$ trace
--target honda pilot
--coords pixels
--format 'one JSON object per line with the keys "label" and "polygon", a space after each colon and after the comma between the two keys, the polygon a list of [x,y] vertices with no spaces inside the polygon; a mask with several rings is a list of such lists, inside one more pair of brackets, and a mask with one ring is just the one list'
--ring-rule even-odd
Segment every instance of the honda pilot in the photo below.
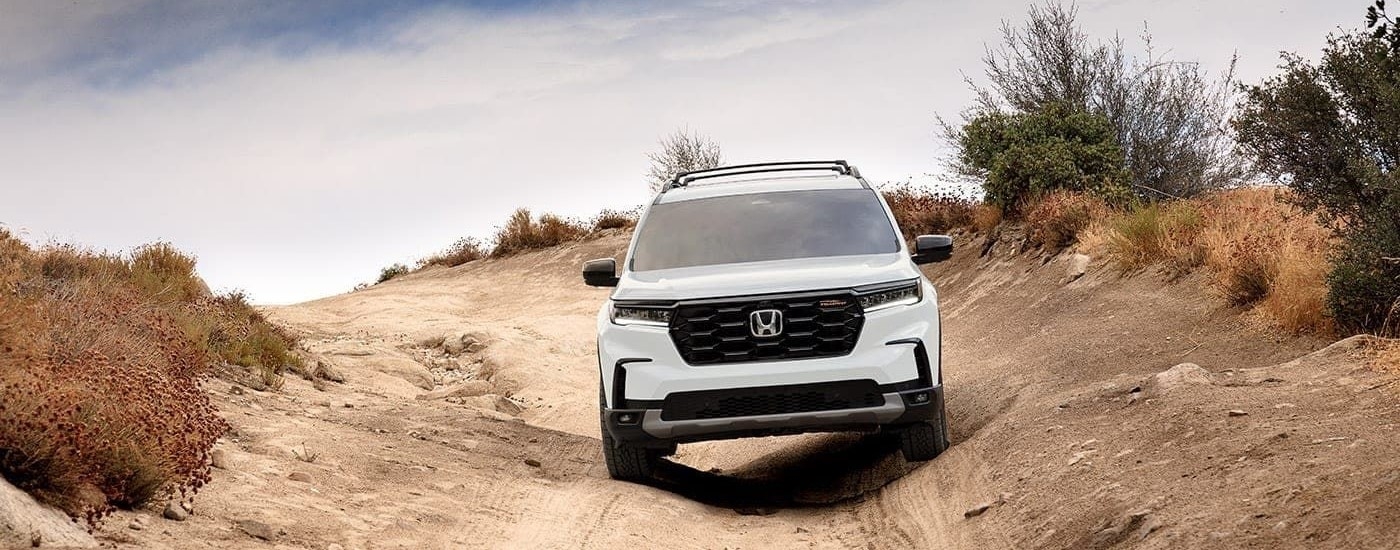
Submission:
{"label": "honda pilot", "polygon": [[679,174],[658,194],[640,218],[620,272],[615,258],[588,261],[582,269],[586,285],[615,288],[597,315],[601,435],[606,466],[613,478],[634,481],[649,479],[659,458],[675,453],[679,443],[811,432],[856,431],[889,433],[899,437],[905,459],[925,462],[949,446],[941,365],[940,317],[935,289],[918,267],[951,257],[952,238],[926,234],[906,243],[885,200],[845,161],[806,161],[731,166]]}

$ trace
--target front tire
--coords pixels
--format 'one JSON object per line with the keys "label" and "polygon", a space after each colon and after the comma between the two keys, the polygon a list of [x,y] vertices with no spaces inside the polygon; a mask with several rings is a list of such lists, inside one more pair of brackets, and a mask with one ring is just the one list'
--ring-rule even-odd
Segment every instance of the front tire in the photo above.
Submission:
{"label": "front tire", "polygon": [[936,421],[916,423],[905,428],[900,432],[901,451],[905,459],[910,462],[920,462],[934,459],[950,446],[945,411],[939,410],[939,417]]}
{"label": "front tire", "polygon": [[600,424],[602,447],[605,464],[612,479],[633,482],[641,482],[651,479],[660,456],[658,452],[614,440],[606,424],[606,419],[602,411],[604,407],[600,388]]}

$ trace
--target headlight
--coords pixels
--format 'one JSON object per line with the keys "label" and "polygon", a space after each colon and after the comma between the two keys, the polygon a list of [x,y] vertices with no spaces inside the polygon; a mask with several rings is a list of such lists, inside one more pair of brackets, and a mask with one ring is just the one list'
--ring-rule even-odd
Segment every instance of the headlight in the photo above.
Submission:
{"label": "headlight", "polygon": [[671,313],[670,309],[651,307],[643,307],[621,306],[614,305],[611,310],[611,319],[613,323],[620,325],[635,325],[669,327]]}
{"label": "headlight", "polygon": [[893,307],[918,303],[922,298],[922,285],[917,281],[907,286],[875,292],[858,297],[861,305],[866,313],[877,311]]}

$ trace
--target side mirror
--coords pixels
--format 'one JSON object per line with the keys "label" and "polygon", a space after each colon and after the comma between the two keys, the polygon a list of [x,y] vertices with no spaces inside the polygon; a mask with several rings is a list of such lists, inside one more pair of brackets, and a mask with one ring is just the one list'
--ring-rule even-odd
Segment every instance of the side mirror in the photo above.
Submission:
{"label": "side mirror", "polygon": [[582,272],[585,284],[597,287],[614,287],[618,285],[619,278],[616,273],[616,260],[612,258],[604,258],[592,260],[585,262]]}
{"label": "side mirror", "polygon": [[911,259],[918,265],[945,261],[951,257],[953,249],[953,239],[946,235],[922,235],[915,238],[914,254]]}

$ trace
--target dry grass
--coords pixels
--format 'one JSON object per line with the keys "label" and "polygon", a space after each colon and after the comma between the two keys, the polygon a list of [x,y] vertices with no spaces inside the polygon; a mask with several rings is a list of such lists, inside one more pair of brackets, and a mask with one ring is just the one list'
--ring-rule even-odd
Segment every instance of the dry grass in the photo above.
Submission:
{"label": "dry grass", "polygon": [[973,207],[972,218],[973,222],[972,226],[975,231],[980,234],[987,234],[1001,224],[1003,220],[1002,210],[994,205],[986,203],[978,203]]}
{"label": "dry grass", "polygon": [[[470,237],[460,239],[443,251],[423,259],[417,263],[417,270],[432,266],[454,267],[485,258],[490,252],[477,239]],[[389,278],[398,275],[393,273]]]}
{"label": "dry grass", "polygon": [[590,224],[593,232],[599,232],[612,229],[631,229],[635,227],[639,219],[640,213],[640,208],[627,211],[621,211],[606,209],[602,211],[594,217]]}
{"label": "dry grass", "polygon": [[1107,245],[1116,264],[1124,271],[1138,270],[1153,265],[1160,265],[1165,273],[1174,278],[1202,264],[1204,252],[1198,238],[1203,224],[1203,215],[1197,201],[1178,201],[1170,203],[1155,203],[1142,206],[1112,218],[1108,222]]}
{"label": "dry grass", "polygon": [[522,208],[515,211],[504,226],[500,227],[493,238],[494,246],[490,255],[497,258],[509,256],[528,251],[553,247],[570,242],[578,241],[590,235],[590,229],[583,224],[552,214],[544,214],[535,219],[527,209]]}
{"label": "dry grass", "polygon": [[1400,340],[1389,340],[1374,349],[1370,361],[1371,365],[1381,371],[1396,375],[1400,375]]}
{"label": "dry grass", "polygon": [[1054,249],[1064,248],[1075,242],[1080,232],[1086,229],[1096,220],[1103,219],[1109,212],[1109,207],[1104,201],[1092,195],[1061,190],[1057,190],[1047,194],[1025,208],[1025,221],[1028,227],[1028,237],[1032,243]]}
{"label": "dry grass", "polygon": [[1311,217],[1281,199],[1281,191],[1271,188],[1247,188],[1220,192],[1193,200],[1148,204],[1109,214],[1103,221],[1092,223],[1080,232],[1075,248],[1084,253],[1105,255],[1124,272],[1154,267],[1172,278],[1202,266],[1207,267],[1212,287],[1232,305],[1252,307],[1285,331],[1300,333],[1329,333],[1335,328],[1326,308],[1327,290],[1324,277],[1329,268],[1326,260],[1332,243],[1329,233]]}
{"label": "dry grass", "polygon": [[268,323],[241,295],[212,296],[194,272],[194,259],[163,243],[142,247],[125,256],[92,253],[70,246],[30,247],[0,230],[0,475],[40,499],[95,524],[115,507],[136,507],[160,498],[191,497],[208,479],[208,450],[227,428],[198,384],[213,363],[241,363],[273,376],[295,358],[289,358],[293,339]]}
{"label": "dry grass", "polygon": [[[982,220],[975,217],[979,214],[978,203],[958,193],[949,190],[931,189],[904,183],[884,188],[881,192],[893,213],[898,224],[909,239],[919,235],[947,233],[955,229],[974,229],[988,221],[986,212],[981,212]],[[999,211],[996,219],[999,223]]]}

